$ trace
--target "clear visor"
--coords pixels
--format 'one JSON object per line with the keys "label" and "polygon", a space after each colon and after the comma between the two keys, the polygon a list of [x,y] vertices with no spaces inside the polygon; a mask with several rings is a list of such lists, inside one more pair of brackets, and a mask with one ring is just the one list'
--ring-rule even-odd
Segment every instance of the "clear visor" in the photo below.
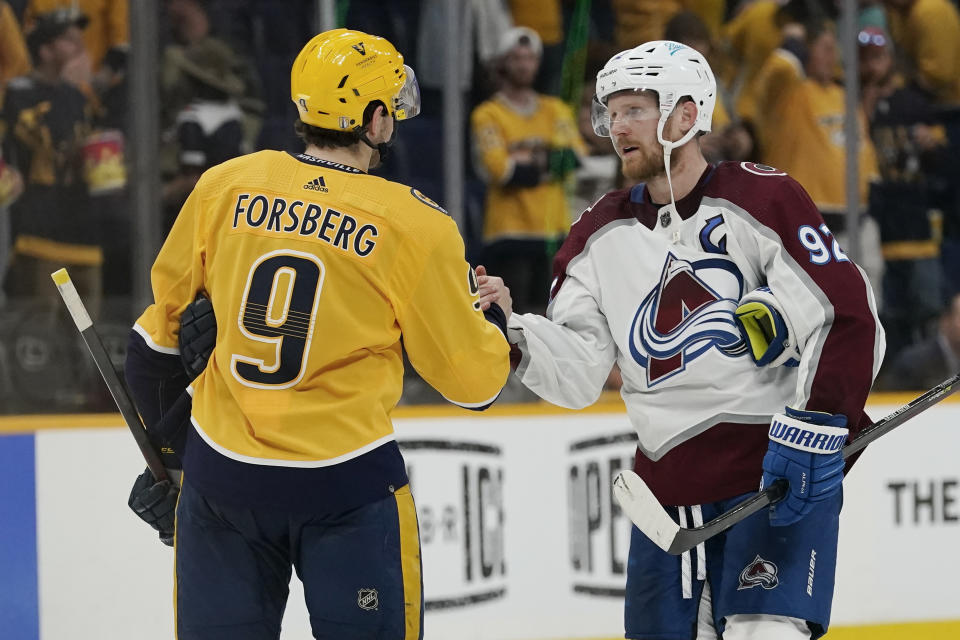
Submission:
{"label": "clear visor", "polygon": [[405,83],[394,99],[394,113],[397,120],[403,120],[412,118],[419,114],[421,107],[421,99],[419,86],[412,68],[404,64],[405,78]]}
{"label": "clear visor", "polygon": [[661,113],[657,107],[647,106],[625,105],[622,110],[611,112],[609,108],[598,100],[595,95],[591,105],[591,122],[595,133],[599,136],[611,137],[611,127],[619,121],[623,121],[627,125],[635,124],[640,122],[659,119]]}

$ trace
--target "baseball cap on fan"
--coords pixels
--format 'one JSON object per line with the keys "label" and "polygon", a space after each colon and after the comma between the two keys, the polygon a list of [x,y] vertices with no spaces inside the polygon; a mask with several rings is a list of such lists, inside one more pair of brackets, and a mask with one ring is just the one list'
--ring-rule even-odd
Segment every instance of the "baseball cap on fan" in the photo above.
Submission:
{"label": "baseball cap on fan", "polygon": [[539,58],[542,53],[542,42],[540,37],[534,30],[527,27],[520,26],[509,29],[503,33],[499,41],[498,54],[504,56],[515,47],[522,45],[530,47]]}
{"label": "baseball cap on fan", "polygon": [[39,47],[55,40],[62,35],[71,27],[75,26],[81,29],[85,29],[89,22],[88,17],[78,9],[70,7],[65,7],[36,16],[31,29],[26,34],[27,45],[31,52],[35,52]]}

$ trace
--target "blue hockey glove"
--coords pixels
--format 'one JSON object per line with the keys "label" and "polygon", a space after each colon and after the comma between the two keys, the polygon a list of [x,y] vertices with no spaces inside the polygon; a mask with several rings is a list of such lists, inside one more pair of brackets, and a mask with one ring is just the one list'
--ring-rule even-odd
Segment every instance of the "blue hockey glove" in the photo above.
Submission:
{"label": "blue hockey glove", "polygon": [[782,365],[795,366],[799,363],[800,355],[796,342],[796,336],[785,314],[781,311],[779,303],[768,287],[761,287],[743,296],[735,313],[735,319],[747,343],[750,356],[758,367],[769,365],[774,367]]}
{"label": "blue hockey glove", "polygon": [[847,420],[845,415],[798,410],[787,407],[785,414],[776,414],[771,421],[768,449],[762,462],[763,471],[761,488],[772,485],[774,481],[783,478],[790,482],[786,498],[772,507],[769,512],[770,524],[774,526],[786,526],[796,523],[819,503],[834,496],[840,489],[843,478],[844,462],[841,451],[848,437]]}

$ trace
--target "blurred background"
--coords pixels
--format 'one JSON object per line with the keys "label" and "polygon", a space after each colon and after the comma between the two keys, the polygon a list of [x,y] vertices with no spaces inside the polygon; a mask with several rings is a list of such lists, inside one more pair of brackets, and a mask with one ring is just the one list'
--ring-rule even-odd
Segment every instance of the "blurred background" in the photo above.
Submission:
{"label": "blurred background", "polygon": [[[157,0],[0,0],[0,412],[7,414],[106,412],[115,409],[62,306],[48,273],[68,266],[116,365],[121,366],[129,327],[150,300],[149,267],[189,191],[206,167],[258,149],[303,150],[292,128],[297,113],[289,98],[289,67],[300,48],[314,33],[342,25],[391,39],[415,70],[423,93],[423,114],[401,124],[393,153],[375,173],[414,186],[446,208],[460,225],[471,264],[485,264],[508,282],[518,311],[545,310],[552,257],[573,220],[604,192],[624,186],[610,142],[592,134],[589,113],[596,73],[612,54],[656,38],[680,41],[704,53],[716,73],[719,95],[711,133],[700,141],[710,162],[755,160],[787,171],[804,185],[845,249],[871,279],[887,334],[888,351],[877,389],[925,389],[960,369],[960,194],[960,15],[950,0],[770,0]],[[441,401],[409,367],[403,404]],[[511,377],[505,401],[533,400]],[[620,375],[612,370],[607,385],[616,391]]]}
{"label": "blurred background", "polygon": [[[343,25],[389,38],[417,73],[424,112],[400,125],[391,156],[375,173],[416,187],[451,213],[466,240],[467,260],[506,278],[517,311],[545,311],[553,257],[573,221],[603,193],[625,186],[609,140],[593,135],[589,115],[596,73],[613,54],[657,38],[680,41],[704,53],[716,73],[719,93],[711,133],[699,140],[710,162],[760,162],[787,171],[804,185],[847,254],[861,265],[871,280],[889,344],[877,391],[924,391],[960,370],[960,17],[954,0],[0,0],[0,463],[6,481],[0,484],[0,637],[18,640],[73,638],[172,638],[170,551],[122,505],[142,462],[50,279],[52,270],[68,267],[116,367],[122,367],[129,328],[152,298],[148,271],[182,204],[203,170],[234,156],[262,149],[299,151],[288,71],[300,48],[317,32]],[[629,522],[611,497],[609,477],[632,462],[636,438],[618,395],[620,373],[611,371],[602,401],[578,413],[539,403],[512,376],[497,405],[479,415],[445,404],[408,366],[402,404],[393,415],[417,499],[423,558],[428,639],[620,638]],[[960,570],[955,541],[960,523],[959,402],[943,404],[873,445],[847,480],[831,639],[956,638],[960,632],[960,609],[951,580]],[[309,638],[307,616],[294,579],[282,638]],[[872,394],[869,414],[878,419],[912,398],[914,393]]]}

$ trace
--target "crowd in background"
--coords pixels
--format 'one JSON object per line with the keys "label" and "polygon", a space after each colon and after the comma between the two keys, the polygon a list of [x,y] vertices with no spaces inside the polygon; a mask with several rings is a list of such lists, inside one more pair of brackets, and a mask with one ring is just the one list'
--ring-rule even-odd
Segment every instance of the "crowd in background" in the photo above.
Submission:
{"label": "crowd in background", "polygon": [[[467,115],[463,123],[466,171],[463,228],[470,260],[505,278],[518,311],[545,311],[553,257],[572,221],[606,191],[625,186],[610,141],[595,135],[589,121],[596,73],[611,55],[646,41],[670,38],[705,54],[717,75],[718,95],[711,133],[698,140],[710,162],[755,160],[784,170],[803,184],[843,247],[847,236],[843,75],[838,43],[838,4],[828,0],[464,0],[459,33],[447,33],[443,0],[339,0],[337,24],[388,37],[416,70],[423,96],[423,113],[399,126],[397,142],[379,174],[418,188],[443,204],[442,96],[446,74],[445,39],[454,38],[463,53],[457,76]],[[129,51],[128,0],[0,0],[0,399],[0,412],[109,410],[109,398],[64,318],[48,273],[67,265],[118,363],[135,310],[131,309],[131,226],[128,160],[128,55]],[[952,0],[861,0],[857,40],[859,56],[859,263],[871,279],[887,334],[888,354],[877,388],[923,390],[960,369],[960,198],[956,169],[960,155],[960,15]],[[289,99],[289,64],[317,25],[313,0],[164,0],[161,4],[159,68],[163,228],[166,233],[203,170],[227,159],[259,149],[301,150],[292,125],[297,113]],[[411,376],[405,401],[438,400]],[[524,399],[523,392],[511,386],[507,399]],[[608,385],[620,384],[615,370]]]}

